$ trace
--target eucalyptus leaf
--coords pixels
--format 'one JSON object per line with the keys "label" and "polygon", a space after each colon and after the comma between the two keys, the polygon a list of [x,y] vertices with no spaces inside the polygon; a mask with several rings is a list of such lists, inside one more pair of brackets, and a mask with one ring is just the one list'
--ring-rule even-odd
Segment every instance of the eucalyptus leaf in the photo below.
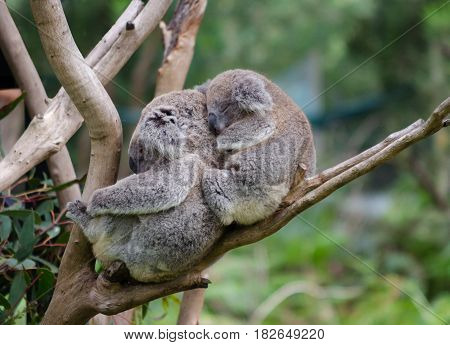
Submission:
{"label": "eucalyptus leaf", "polygon": [[59,226],[55,226],[50,230],[45,233],[52,239],[56,237],[60,234],[61,230],[61,227]]}
{"label": "eucalyptus leaf", "polygon": [[23,271],[18,271],[15,275],[10,289],[9,298],[9,302],[10,304],[14,309],[24,294],[26,289],[26,283],[25,274]]}
{"label": "eucalyptus leaf", "polygon": [[36,212],[41,215],[48,214],[52,211],[54,210],[54,202],[51,198],[50,200],[46,200],[39,204],[40,205],[36,208]]}
{"label": "eucalyptus leaf", "polygon": [[4,215],[0,215],[0,241],[4,241],[4,240],[8,239],[9,236],[11,232],[12,227],[12,223],[10,218],[8,216]]}
{"label": "eucalyptus leaf", "polygon": [[15,108],[24,98],[26,93],[24,91],[21,95],[11,102],[5,106],[1,108],[0,109],[0,120],[4,118],[12,112]]}
{"label": "eucalyptus leaf", "polygon": [[36,243],[36,240],[34,228],[34,214],[30,214],[24,221],[23,225],[20,230],[21,231],[16,231],[18,236],[19,246],[17,251],[15,254],[15,256],[19,262],[27,258],[32,253],[34,244]]}
{"label": "eucalyptus leaf", "polygon": [[11,307],[9,302],[7,298],[1,294],[0,295],[0,306],[4,307],[5,309],[9,309]]}
{"label": "eucalyptus leaf", "polygon": [[55,272],[53,272],[45,268],[41,268],[37,270],[37,274],[39,275],[39,278],[36,284],[37,288],[35,294],[35,298],[36,300],[51,292],[54,286],[55,282],[55,278],[54,276]]}
{"label": "eucalyptus leaf", "polygon": [[79,179],[75,179],[64,183],[50,188],[48,192],[54,192],[62,190],[67,188],[75,184],[80,183],[84,183],[86,179],[87,175],[85,175]]}
{"label": "eucalyptus leaf", "polygon": [[30,258],[35,261],[40,263],[48,267],[53,274],[57,274],[58,272],[58,267],[48,261],[36,256],[32,255],[31,254]]}
{"label": "eucalyptus leaf", "polygon": [[23,220],[25,220],[28,216],[32,215],[34,218],[34,222],[38,224],[41,222],[40,218],[38,214],[32,210],[24,209],[13,209],[9,208],[0,212],[0,215],[4,215],[9,216],[13,218],[17,218]]}
{"label": "eucalyptus leaf", "polygon": [[10,258],[6,260],[5,261],[4,263],[12,269],[17,270],[25,270],[34,269],[36,268],[36,264],[33,260],[29,259],[26,259],[21,262],[14,258]]}
{"label": "eucalyptus leaf", "polygon": [[96,259],[95,264],[95,271],[96,273],[100,273],[102,272],[104,267],[103,266],[103,265],[100,260]]}

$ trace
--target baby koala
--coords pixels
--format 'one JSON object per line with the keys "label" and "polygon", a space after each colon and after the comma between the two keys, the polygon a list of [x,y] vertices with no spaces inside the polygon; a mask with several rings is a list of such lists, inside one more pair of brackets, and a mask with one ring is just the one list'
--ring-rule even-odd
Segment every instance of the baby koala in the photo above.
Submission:
{"label": "baby koala", "polygon": [[197,88],[206,94],[210,128],[217,134],[217,148],[226,157],[222,169],[206,169],[202,182],[205,198],[212,209],[225,225],[235,222],[248,225],[264,219],[275,211],[292,186],[315,172],[316,157],[311,127],[305,115],[287,94],[265,77],[253,71],[236,69],[221,73],[211,81]]}
{"label": "baby koala", "polygon": [[116,260],[124,261],[132,278],[142,282],[158,282],[172,279],[189,270],[204,256],[223,232],[224,227],[205,202],[201,188],[201,178],[206,167],[217,165],[214,136],[208,129],[205,96],[194,89],[161,95],[145,107],[130,144],[129,151],[130,167],[136,173],[119,181],[114,185],[95,191],[87,205],[77,201],[68,205],[68,217],[77,223],[93,246],[94,255],[107,265]]}

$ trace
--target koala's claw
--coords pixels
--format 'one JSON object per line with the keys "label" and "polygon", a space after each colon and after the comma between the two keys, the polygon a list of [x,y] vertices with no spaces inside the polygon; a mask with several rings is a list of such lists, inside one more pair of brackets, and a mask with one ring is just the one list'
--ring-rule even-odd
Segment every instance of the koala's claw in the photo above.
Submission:
{"label": "koala's claw", "polygon": [[161,120],[165,122],[169,122],[176,123],[177,119],[176,114],[177,116],[177,112],[176,108],[168,106],[161,106],[153,109],[152,114],[151,112],[150,118],[153,119]]}
{"label": "koala's claw", "polygon": [[76,200],[73,202],[69,202],[67,205],[67,216],[72,215],[76,217],[78,215],[86,214],[87,208],[85,204],[80,200]]}
{"label": "koala's claw", "polygon": [[83,228],[85,228],[87,225],[91,217],[88,214],[86,205],[80,200],[76,200],[73,202],[69,202],[67,205],[67,210],[66,217],[72,220]]}

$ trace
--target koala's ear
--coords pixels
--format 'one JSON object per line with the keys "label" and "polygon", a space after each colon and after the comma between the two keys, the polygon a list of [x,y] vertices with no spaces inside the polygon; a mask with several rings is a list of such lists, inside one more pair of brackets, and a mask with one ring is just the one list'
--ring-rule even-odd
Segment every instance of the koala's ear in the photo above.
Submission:
{"label": "koala's ear", "polygon": [[236,101],[240,108],[246,111],[262,113],[271,109],[273,104],[271,95],[267,91],[265,87],[264,81],[256,76],[248,75],[234,81],[232,87],[232,97],[234,101]]}
{"label": "koala's ear", "polygon": [[195,86],[194,89],[206,95],[208,89],[211,81],[211,79],[208,79],[207,81],[200,85]]}

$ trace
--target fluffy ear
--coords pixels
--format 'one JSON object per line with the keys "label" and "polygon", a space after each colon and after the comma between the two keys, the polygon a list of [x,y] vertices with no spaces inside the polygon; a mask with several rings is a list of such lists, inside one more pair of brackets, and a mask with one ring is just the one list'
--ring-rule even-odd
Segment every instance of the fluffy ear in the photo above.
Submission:
{"label": "fluffy ear", "polygon": [[211,81],[211,79],[208,79],[207,81],[200,85],[197,85],[193,88],[196,90],[206,95],[208,89]]}
{"label": "fluffy ear", "polygon": [[264,81],[256,76],[248,75],[234,81],[232,89],[232,97],[238,104],[241,109],[250,112],[255,112],[262,113],[271,109],[273,103],[271,95],[266,91]]}

